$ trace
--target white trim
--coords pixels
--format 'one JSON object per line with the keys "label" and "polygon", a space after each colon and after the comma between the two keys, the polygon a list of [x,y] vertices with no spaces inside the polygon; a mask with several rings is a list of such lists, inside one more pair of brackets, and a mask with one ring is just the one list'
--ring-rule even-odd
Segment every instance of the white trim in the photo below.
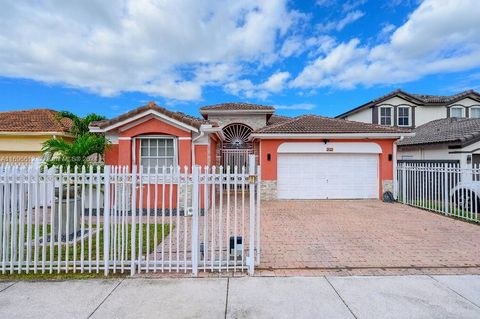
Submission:
{"label": "white trim", "polygon": [[178,137],[178,140],[191,140],[191,137]]}
{"label": "white trim", "polygon": [[[400,105],[398,106],[397,107],[397,126],[400,127],[410,127],[412,124],[412,107],[410,106],[404,105]],[[400,125],[399,122],[400,114],[399,110],[402,108],[408,108],[408,124],[406,125]]]}
{"label": "white trim", "polygon": [[388,139],[406,137],[410,137],[415,136],[415,133],[349,133],[327,134],[297,134],[275,133],[257,133],[251,135],[256,138],[275,139],[326,139],[335,138],[366,139],[372,138],[381,139]]}
{"label": "white trim", "polygon": [[[379,106],[378,115],[378,123],[379,125],[388,126],[394,126],[394,107],[392,106]],[[382,119],[381,110],[384,109],[388,109],[386,108],[390,109],[391,113],[390,117],[391,123],[390,125],[384,124],[381,123],[381,117]]]}
{"label": "white trim", "polygon": [[131,137],[118,137],[118,140],[124,140],[128,141],[132,139]]}
{"label": "white trim", "polygon": [[326,142],[328,143],[320,142],[287,142],[281,144],[278,148],[277,153],[333,153],[331,154],[346,153],[351,154],[355,153],[362,154],[381,154],[382,150],[380,146],[376,143],[370,142]]}
{"label": "white trim", "polygon": [[179,121],[165,115],[154,110],[147,110],[127,119],[116,123],[101,129],[97,127],[91,127],[90,130],[92,132],[105,132],[116,128],[132,122],[142,118],[148,115],[153,115],[170,123],[182,129],[190,131],[198,132],[198,129]]}

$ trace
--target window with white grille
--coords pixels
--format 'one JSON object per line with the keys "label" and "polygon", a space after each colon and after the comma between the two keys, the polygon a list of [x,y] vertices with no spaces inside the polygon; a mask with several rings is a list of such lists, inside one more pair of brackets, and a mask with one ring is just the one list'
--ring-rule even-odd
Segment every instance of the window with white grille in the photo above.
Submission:
{"label": "window with white grille", "polygon": [[144,171],[148,171],[148,168],[150,168],[150,172],[154,172],[156,167],[158,166],[160,171],[163,166],[167,167],[174,166],[178,165],[178,159],[176,139],[169,137],[154,137],[150,138],[140,138],[140,164],[144,167]]}
{"label": "window with white grille", "polygon": [[462,107],[451,107],[450,110],[450,117],[454,117],[461,118],[465,116],[464,113],[464,108]]}
{"label": "window with white grille", "polygon": [[473,107],[471,108],[470,109],[470,118],[480,118],[480,107]]}

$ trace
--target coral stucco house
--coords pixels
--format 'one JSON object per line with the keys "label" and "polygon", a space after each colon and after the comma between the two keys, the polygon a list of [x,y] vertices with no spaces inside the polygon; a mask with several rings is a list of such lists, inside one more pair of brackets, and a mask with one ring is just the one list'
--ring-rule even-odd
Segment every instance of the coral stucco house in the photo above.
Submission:
{"label": "coral stucco house", "polygon": [[244,103],[227,103],[201,107],[200,112],[203,118],[197,118],[178,112],[173,112],[151,103],[110,120],[92,123],[91,132],[104,132],[113,145],[105,155],[106,164],[116,165],[142,166],[144,171],[156,166],[177,166],[205,165],[240,166],[247,165],[248,154],[255,154],[262,169],[262,196],[267,199],[349,199],[378,198],[386,191],[391,191],[393,187],[396,148],[395,141],[405,136],[413,136],[408,129],[307,115],[291,118],[274,115],[275,107]]}

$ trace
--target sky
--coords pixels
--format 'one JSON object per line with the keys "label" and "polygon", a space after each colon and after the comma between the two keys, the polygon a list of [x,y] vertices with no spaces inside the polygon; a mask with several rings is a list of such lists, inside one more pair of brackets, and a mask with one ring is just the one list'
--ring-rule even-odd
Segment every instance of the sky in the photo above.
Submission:
{"label": "sky", "polygon": [[199,106],[238,101],[276,106],[278,114],[293,116],[307,113],[328,116],[335,116],[398,88],[414,93],[449,95],[468,89],[480,90],[480,0],[296,0],[108,0],[65,1],[61,0],[0,0],[0,111],[37,108],[67,110],[83,116],[93,112],[111,118],[152,101],[167,108],[198,116]]}

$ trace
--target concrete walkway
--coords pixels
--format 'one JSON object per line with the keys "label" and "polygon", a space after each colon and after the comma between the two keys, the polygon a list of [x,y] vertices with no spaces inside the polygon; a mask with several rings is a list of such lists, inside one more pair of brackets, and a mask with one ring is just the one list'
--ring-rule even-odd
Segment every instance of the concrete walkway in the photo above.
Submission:
{"label": "concrete walkway", "polygon": [[0,318],[275,318],[480,318],[480,276],[395,276],[373,277],[253,277],[231,278],[175,279],[77,280],[73,281],[0,282]]}

